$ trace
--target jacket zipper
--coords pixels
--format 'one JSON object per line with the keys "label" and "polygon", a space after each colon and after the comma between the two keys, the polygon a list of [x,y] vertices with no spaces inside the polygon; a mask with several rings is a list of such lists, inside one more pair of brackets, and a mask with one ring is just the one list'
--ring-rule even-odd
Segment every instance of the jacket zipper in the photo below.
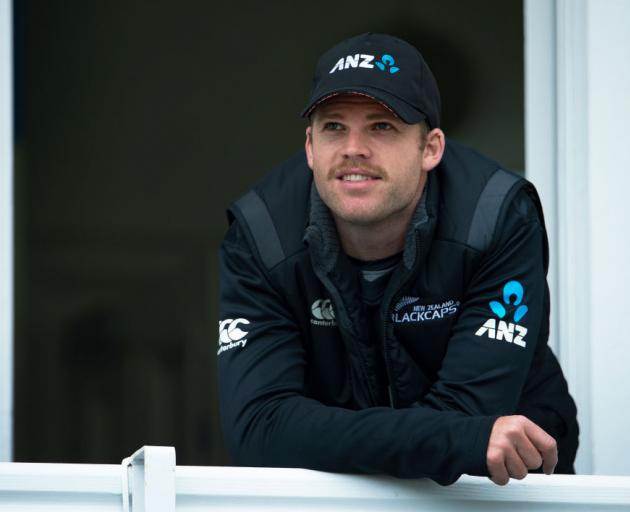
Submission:
{"label": "jacket zipper", "polygon": [[[387,301],[385,310],[385,317],[382,340],[383,347],[383,354],[387,379],[388,379],[388,393],[391,408],[395,408],[395,399],[390,368],[387,343],[388,338],[387,335],[388,325],[391,321],[390,313],[391,305],[400,295],[400,291],[407,285],[414,273],[411,269],[402,280],[396,291],[392,294],[390,299]],[[416,239],[416,263],[414,264],[414,268],[416,267],[420,257],[420,243],[419,239]]]}
{"label": "jacket zipper", "polygon": [[[331,296],[333,303],[343,318],[338,317],[338,323],[342,338],[348,348],[355,342],[347,335],[348,327],[345,325],[346,321],[351,325],[351,320],[347,313],[339,293],[338,293],[336,288],[325,274],[323,274],[324,280],[320,275],[320,279]],[[367,378],[366,379],[367,393],[370,401],[374,406],[378,405],[374,394]],[[367,376],[368,372],[364,362],[362,354],[358,353],[357,356],[363,375]],[[352,374],[350,371],[350,378],[352,382]]]}
{"label": "jacket zipper", "polygon": [[386,316],[384,324],[383,334],[382,341],[382,350],[384,359],[385,369],[386,376],[388,381],[387,386],[390,405],[391,408],[395,408],[394,397],[392,385],[392,380],[390,368],[390,364],[388,355],[387,342],[387,328],[389,320],[389,313],[391,302],[391,300],[386,308],[385,312]]}

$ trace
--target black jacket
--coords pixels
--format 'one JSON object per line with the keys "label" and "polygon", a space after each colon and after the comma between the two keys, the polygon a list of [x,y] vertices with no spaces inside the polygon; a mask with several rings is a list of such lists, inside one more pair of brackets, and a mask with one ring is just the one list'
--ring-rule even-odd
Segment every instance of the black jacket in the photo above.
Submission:
{"label": "black jacket", "polygon": [[[443,162],[432,171],[408,231],[403,256],[389,283],[381,309],[379,343],[374,343],[367,330],[371,324],[360,296],[359,275],[340,248],[334,222],[317,193],[303,153],[282,164],[229,209],[231,224],[221,248],[220,267],[221,288],[219,353],[218,358],[221,413],[224,435],[236,465],[298,467],[341,472],[386,473],[401,477],[429,477],[442,484],[452,483],[462,474],[487,475],[486,450],[492,425],[499,415],[525,414],[559,441],[560,460],[556,472],[571,472],[577,446],[576,410],[556,358],[548,347],[549,300],[546,282],[547,242],[539,199],[532,185],[469,149],[448,140]],[[374,368],[380,352],[385,359],[386,379]]]}

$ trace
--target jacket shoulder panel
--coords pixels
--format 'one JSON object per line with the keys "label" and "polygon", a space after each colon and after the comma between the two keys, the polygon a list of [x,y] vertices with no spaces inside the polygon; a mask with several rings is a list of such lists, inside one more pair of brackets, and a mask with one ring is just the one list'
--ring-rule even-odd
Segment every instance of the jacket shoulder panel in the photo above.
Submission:
{"label": "jacket shoulder panel", "polygon": [[232,204],[228,210],[228,218],[231,222],[236,218],[248,228],[265,267],[269,270],[293,254],[304,249],[303,238],[308,216],[309,197],[312,180],[312,174],[307,165],[304,151],[303,150],[286,161],[278,165],[267,175],[252,187],[252,189]]}
{"label": "jacket shoulder panel", "polygon": [[443,159],[437,169],[440,191],[440,201],[439,222],[436,235],[440,238],[456,241],[481,252],[487,250],[494,238],[498,220],[503,207],[527,181],[515,173],[502,169],[498,163],[464,146],[449,139]]}

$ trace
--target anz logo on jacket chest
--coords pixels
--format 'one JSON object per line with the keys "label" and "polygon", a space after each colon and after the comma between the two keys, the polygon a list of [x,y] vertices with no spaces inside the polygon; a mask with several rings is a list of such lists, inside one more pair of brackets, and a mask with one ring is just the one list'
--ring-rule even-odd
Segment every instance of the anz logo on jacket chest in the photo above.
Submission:
{"label": "anz logo on jacket chest", "polygon": [[514,322],[518,322],[526,315],[528,308],[525,304],[521,304],[524,296],[524,290],[521,284],[517,281],[510,281],[503,288],[503,303],[496,301],[491,301],[489,304],[491,310],[499,318],[498,323],[496,318],[489,318],[475,333],[476,336],[484,336],[500,341],[505,341],[519,346],[525,348],[526,344],[525,337],[528,331],[526,327],[510,322],[503,320],[507,313],[506,306],[513,308],[513,318]]}

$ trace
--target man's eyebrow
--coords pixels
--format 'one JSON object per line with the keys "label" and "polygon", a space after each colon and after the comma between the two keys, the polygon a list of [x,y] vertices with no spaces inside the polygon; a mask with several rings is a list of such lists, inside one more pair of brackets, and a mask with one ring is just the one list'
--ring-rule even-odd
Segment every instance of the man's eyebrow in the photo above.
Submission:
{"label": "man's eyebrow", "polygon": [[341,119],[345,118],[344,117],[341,113],[336,112],[332,111],[333,112],[328,112],[322,111],[324,112],[320,112],[320,116],[324,118]]}
{"label": "man's eyebrow", "polygon": [[380,119],[397,119],[397,117],[392,113],[388,111],[389,112],[381,112],[369,114],[365,118],[369,120]]}
{"label": "man's eyebrow", "polygon": [[[375,113],[367,114],[365,117],[366,120],[387,119],[389,120],[394,119],[394,120],[398,119],[393,113],[389,112],[377,112]],[[333,111],[329,112],[323,112],[319,113],[322,118],[333,119],[344,119],[344,115],[338,112]]]}

